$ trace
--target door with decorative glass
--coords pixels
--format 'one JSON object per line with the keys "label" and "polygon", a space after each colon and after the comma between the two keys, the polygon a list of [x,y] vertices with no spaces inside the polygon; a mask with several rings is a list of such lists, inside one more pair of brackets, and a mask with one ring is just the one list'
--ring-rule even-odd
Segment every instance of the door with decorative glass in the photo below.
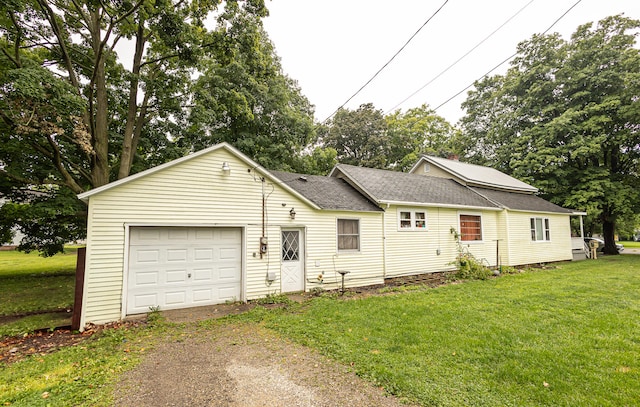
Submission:
{"label": "door with decorative glass", "polygon": [[304,290],[304,263],[303,259],[304,253],[303,230],[299,229],[287,229],[282,231],[281,242],[281,288],[282,292],[295,292]]}

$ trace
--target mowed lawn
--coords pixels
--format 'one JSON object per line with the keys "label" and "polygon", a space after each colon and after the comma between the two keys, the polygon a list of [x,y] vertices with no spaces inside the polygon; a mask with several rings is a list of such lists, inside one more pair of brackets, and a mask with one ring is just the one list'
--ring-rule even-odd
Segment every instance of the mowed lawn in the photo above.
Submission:
{"label": "mowed lawn", "polygon": [[335,359],[352,366],[356,372],[396,395],[427,406],[631,406],[640,404],[640,255],[604,256],[599,260],[560,264],[554,269],[536,271],[484,281],[468,282],[419,291],[353,300],[317,299],[298,313],[286,313],[266,320],[268,326]]}
{"label": "mowed lawn", "polygon": [[[551,269],[534,271],[487,280],[457,283],[433,289],[418,287],[360,299],[332,296],[315,298],[308,302],[275,309],[255,308],[246,314],[206,323],[176,324],[157,322],[131,329],[108,329],[77,346],[68,347],[49,354],[36,354],[0,368],[0,405],[24,406],[49,405],[113,405],[112,393],[123,372],[134,367],[150,350],[166,341],[174,341],[196,330],[215,330],[217,325],[235,322],[262,324],[293,340],[307,345],[351,367],[360,375],[400,397],[424,406],[636,406],[640,396],[640,255],[602,256],[599,260],[560,264]],[[335,383],[338,393],[342,383]]]}
{"label": "mowed lawn", "polygon": [[[60,254],[47,258],[41,257],[35,252],[27,254],[16,251],[0,251],[0,313],[0,317],[19,315],[25,315],[49,311],[70,309],[73,305],[74,287],[75,282],[76,248],[67,248],[64,254]],[[31,332],[35,329],[48,328],[70,324],[70,312],[67,318],[50,314],[30,315],[20,319],[0,324],[0,336],[21,334]]]}

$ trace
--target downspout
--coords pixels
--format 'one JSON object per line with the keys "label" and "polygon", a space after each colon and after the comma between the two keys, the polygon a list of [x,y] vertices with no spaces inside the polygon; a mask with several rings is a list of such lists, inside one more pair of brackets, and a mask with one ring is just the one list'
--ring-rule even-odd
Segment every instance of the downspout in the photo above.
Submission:
{"label": "downspout", "polygon": [[382,220],[383,240],[383,279],[386,279],[387,271],[387,259],[386,252],[387,254],[386,239],[386,224],[385,220],[386,210],[390,207],[390,203],[386,203],[386,208],[383,208]]}
{"label": "downspout", "polygon": [[509,221],[510,215],[509,217],[509,212],[507,209],[503,208],[504,213],[505,215],[506,239],[506,261],[500,261],[501,265],[511,266],[511,240],[509,231],[510,231]]}

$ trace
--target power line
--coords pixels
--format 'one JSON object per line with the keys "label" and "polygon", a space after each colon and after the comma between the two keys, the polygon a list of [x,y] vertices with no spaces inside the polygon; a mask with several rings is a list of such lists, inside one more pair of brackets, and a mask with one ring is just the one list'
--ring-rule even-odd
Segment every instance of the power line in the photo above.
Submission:
{"label": "power line", "polygon": [[420,92],[437,79],[470,54],[495,34],[531,4],[535,0],[531,0],[521,8],[504,22],[502,24],[463,55],[435,76],[422,86],[386,112],[385,113],[386,115]]}
{"label": "power line", "polygon": [[404,44],[374,75],[363,85],[351,96],[344,102],[332,113],[325,119],[320,123],[324,123],[332,117],[343,107],[357,95],[377,77],[380,72],[386,68],[396,57],[413,39],[440,11],[448,2],[450,0],[445,0],[441,6],[436,10]]}
{"label": "power line", "polygon": [[[495,70],[513,58],[519,53],[516,52],[501,62],[483,75],[478,78],[461,90],[433,109],[436,111],[440,108],[454,99],[468,89],[473,86],[476,81],[478,81],[492,73]],[[547,28],[541,35],[545,35],[549,31],[561,20],[574,8],[583,0],[578,0],[568,9]]]}

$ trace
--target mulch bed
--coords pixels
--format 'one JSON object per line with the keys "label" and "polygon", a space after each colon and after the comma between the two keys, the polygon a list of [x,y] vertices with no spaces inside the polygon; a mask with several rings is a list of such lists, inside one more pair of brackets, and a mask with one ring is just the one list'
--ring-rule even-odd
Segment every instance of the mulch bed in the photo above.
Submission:
{"label": "mulch bed", "polygon": [[43,355],[54,352],[64,347],[71,346],[75,346],[92,337],[93,335],[106,329],[119,329],[135,325],[139,325],[140,321],[134,322],[118,322],[102,325],[89,325],[83,332],[73,331],[70,329],[64,328],[53,330],[42,330],[28,335],[0,338],[0,362],[9,364],[20,360],[27,356],[37,354]]}

